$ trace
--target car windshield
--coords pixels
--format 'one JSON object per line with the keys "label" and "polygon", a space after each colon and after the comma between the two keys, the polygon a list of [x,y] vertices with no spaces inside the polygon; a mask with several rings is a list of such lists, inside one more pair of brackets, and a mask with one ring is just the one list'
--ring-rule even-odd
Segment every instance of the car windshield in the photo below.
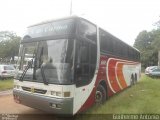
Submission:
{"label": "car windshield", "polygon": [[160,72],[160,68],[156,67],[158,68],[153,69],[152,72]]}
{"label": "car windshield", "polygon": [[[49,84],[70,84],[72,83],[71,79],[71,75],[72,57],[71,52],[74,51],[70,48],[72,48],[72,46],[68,46],[68,40],[66,39],[62,39],[60,40],[53,40],[43,41],[31,43],[25,43],[21,46],[20,51],[18,66],[19,66],[19,71],[17,75],[17,79],[18,79],[22,78],[22,74],[24,75],[23,80],[26,81],[38,82],[42,82],[46,81]],[[24,72],[24,71],[26,71],[25,75]]]}

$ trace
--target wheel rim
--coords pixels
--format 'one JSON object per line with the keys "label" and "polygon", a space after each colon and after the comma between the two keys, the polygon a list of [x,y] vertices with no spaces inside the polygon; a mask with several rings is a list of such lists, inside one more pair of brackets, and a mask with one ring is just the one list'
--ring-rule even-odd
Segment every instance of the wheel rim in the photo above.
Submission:
{"label": "wheel rim", "polygon": [[103,98],[102,92],[98,91],[96,91],[96,97],[95,95],[96,99],[95,98],[96,102],[97,103],[101,103]]}

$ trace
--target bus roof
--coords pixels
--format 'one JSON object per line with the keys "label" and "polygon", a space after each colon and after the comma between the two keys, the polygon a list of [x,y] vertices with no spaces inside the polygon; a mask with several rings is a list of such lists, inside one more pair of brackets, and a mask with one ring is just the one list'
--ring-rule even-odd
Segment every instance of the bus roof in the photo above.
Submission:
{"label": "bus roof", "polygon": [[70,19],[79,18],[81,17],[75,16],[68,16],[70,17],[66,17],[55,19],[45,21],[35,24],[32,25],[28,27],[28,28],[40,25],[53,22],[56,21]]}
{"label": "bus roof", "polygon": [[[51,20],[44,21],[37,24],[32,25],[28,27],[28,28],[40,25],[50,23],[56,21],[69,19],[73,19],[77,18],[86,20],[86,21],[91,23],[97,26],[97,25],[90,21],[84,18],[74,15],[74,16],[65,17]],[[106,30],[100,27],[98,27],[104,30],[106,32],[111,36],[118,40],[119,40],[130,47],[134,49],[138,52],[141,52],[139,50],[132,46],[128,44],[120,39],[116,37],[112,34],[110,33]]]}

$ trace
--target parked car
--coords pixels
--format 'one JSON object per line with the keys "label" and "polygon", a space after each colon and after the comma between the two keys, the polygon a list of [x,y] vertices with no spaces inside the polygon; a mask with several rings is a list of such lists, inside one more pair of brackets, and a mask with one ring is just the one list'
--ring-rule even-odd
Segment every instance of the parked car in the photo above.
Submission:
{"label": "parked car", "polygon": [[152,70],[150,70],[148,75],[152,77],[160,77],[160,67],[158,67]]}
{"label": "parked car", "polygon": [[157,68],[157,66],[150,66],[145,69],[145,74],[148,75],[149,75],[149,73],[153,70]]}
{"label": "parked car", "polygon": [[8,78],[13,78],[15,74],[15,69],[13,65],[0,65],[0,77],[1,79]]}

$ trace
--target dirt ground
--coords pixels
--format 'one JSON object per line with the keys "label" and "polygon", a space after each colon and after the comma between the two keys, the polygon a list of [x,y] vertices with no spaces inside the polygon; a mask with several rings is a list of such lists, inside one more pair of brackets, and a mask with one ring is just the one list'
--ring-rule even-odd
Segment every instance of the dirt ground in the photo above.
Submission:
{"label": "dirt ground", "polygon": [[19,104],[15,103],[13,98],[12,94],[8,94],[10,95],[4,95],[0,96],[0,114],[40,114],[45,113],[39,110],[33,109],[29,107]]}
{"label": "dirt ground", "polygon": [[15,102],[12,95],[12,91],[3,91],[5,92],[0,92],[0,120],[60,120],[58,119],[63,120],[73,120],[69,118],[71,117],[63,117],[65,118],[61,117],[60,118],[53,114],[48,114],[45,112],[35,109],[19,104],[15,103]]}

